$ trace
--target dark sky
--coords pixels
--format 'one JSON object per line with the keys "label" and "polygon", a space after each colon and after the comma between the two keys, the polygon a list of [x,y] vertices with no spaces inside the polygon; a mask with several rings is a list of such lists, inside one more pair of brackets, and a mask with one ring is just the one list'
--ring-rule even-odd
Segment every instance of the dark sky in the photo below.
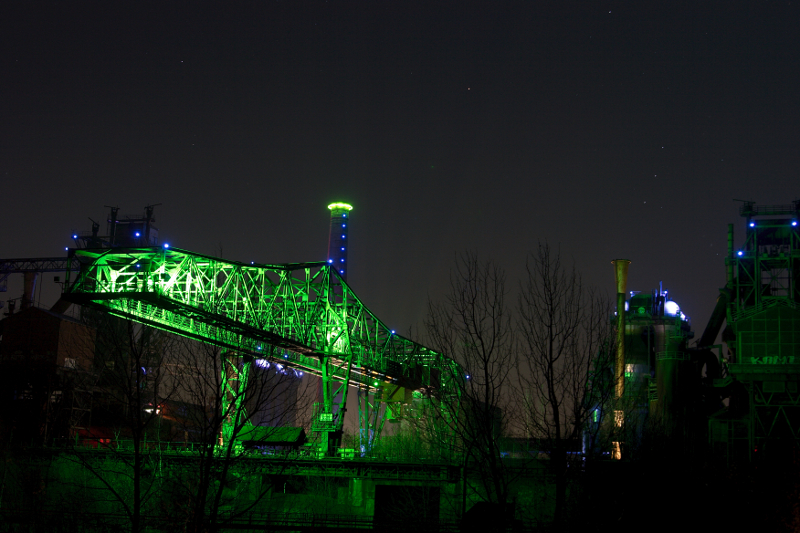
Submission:
{"label": "dark sky", "polygon": [[[512,290],[529,251],[545,239],[578,265],[589,282],[613,292],[612,258],[631,258],[630,290],[652,290],[662,279],[701,333],[723,280],[727,222],[743,228],[735,198],[780,205],[798,198],[798,121],[800,117],[800,9],[792,2],[485,2],[483,6],[430,2],[258,2],[226,4],[153,2],[4,2],[0,6],[0,153],[3,223],[0,258],[61,255],[73,230],[89,230],[88,217],[105,221],[106,205],[120,205],[122,213],[139,214],[148,203],[162,203],[155,212],[162,237],[178,247],[244,261],[285,262],[326,259],[329,202],[353,203],[349,281],[361,298],[385,323],[403,333],[423,318],[427,296],[440,296],[456,253],[471,249],[507,269]],[[14,283],[0,300],[20,296]]]}

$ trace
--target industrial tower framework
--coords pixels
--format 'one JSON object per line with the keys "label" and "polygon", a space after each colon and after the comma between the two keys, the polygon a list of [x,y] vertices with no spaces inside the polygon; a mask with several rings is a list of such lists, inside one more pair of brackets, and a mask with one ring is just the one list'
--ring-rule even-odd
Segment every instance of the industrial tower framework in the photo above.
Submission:
{"label": "industrial tower framework", "polygon": [[[687,341],[693,337],[688,319],[661,284],[653,292],[627,291],[627,278],[630,261],[626,259],[616,259],[611,262],[615,273],[616,311],[612,320],[615,324],[614,353],[609,382],[602,385],[611,389],[611,402],[609,406],[598,404],[584,436],[590,446],[602,424],[601,411],[613,415],[604,429],[603,446],[610,444],[611,459],[628,459],[636,454],[646,430],[659,432],[661,438],[672,438],[684,433],[693,425],[691,404],[695,397],[691,388],[698,380],[699,353],[688,350]],[[603,379],[601,372],[596,379]]]}
{"label": "industrial tower framework", "polygon": [[730,462],[759,460],[763,457],[773,460],[785,458],[800,445],[800,225],[800,200],[788,205],[759,206],[747,200],[741,207],[740,214],[745,220],[745,236],[743,245],[736,249],[733,240],[733,224],[729,225],[727,268],[727,283],[716,306],[725,310],[727,323],[723,338],[728,347],[727,371],[713,383],[729,401],[729,406],[712,417],[709,423],[709,438],[715,453]]}

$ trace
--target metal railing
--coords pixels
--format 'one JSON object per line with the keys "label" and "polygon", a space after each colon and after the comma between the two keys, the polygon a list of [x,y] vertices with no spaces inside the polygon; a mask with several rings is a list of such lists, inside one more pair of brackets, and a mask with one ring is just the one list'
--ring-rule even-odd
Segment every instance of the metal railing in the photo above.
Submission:
{"label": "metal railing", "polygon": [[663,352],[657,352],[656,356],[656,360],[687,360],[689,355],[685,352],[677,351],[665,351]]}
{"label": "metal railing", "polygon": [[741,216],[752,215],[788,215],[796,213],[798,210],[798,205],[794,204],[774,205],[755,205],[755,203],[749,202],[744,202],[739,211]]}
{"label": "metal railing", "polygon": [[763,298],[758,304],[749,306],[739,311],[731,314],[734,322],[752,316],[772,307],[780,306],[787,307],[791,309],[797,309],[797,303],[787,298]]}

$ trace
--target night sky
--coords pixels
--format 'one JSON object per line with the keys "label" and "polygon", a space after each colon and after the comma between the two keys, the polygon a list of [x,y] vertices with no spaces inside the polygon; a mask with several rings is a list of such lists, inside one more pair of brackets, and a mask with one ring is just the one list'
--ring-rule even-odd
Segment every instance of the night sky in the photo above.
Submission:
{"label": "night sky", "polygon": [[[105,221],[108,205],[119,205],[123,214],[141,214],[145,205],[154,203],[161,237],[177,247],[240,261],[290,262],[326,259],[329,202],[353,203],[348,280],[361,299],[388,325],[405,334],[424,317],[427,298],[442,295],[456,253],[471,250],[507,269],[511,296],[529,250],[545,239],[578,265],[589,282],[613,293],[612,258],[632,259],[629,289],[650,291],[662,280],[690,318],[699,337],[725,279],[726,224],[734,222],[740,243],[743,226],[734,198],[785,205],[798,197],[800,74],[800,9],[792,2],[485,2],[482,6],[432,2],[257,2],[225,4],[152,2],[6,2],[0,5],[0,177],[3,210],[0,258],[62,255],[73,230],[90,230],[88,217]],[[20,297],[18,280],[0,299]],[[48,275],[45,292],[56,287]]]}

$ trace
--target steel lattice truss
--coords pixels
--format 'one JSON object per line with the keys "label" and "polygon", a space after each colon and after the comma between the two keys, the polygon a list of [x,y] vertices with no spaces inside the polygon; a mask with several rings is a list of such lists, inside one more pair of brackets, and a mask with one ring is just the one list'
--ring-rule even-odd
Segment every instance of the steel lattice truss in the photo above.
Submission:
{"label": "steel lattice truss", "polygon": [[79,266],[78,260],[73,257],[52,257],[48,258],[28,258],[6,259],[0,259],[0,284],[3,284],[10,274],[30,272],[63,272],[71,270],[77,270]]}
{"label": "steel lattice truss", "polygon": [[[76,280],[68,287],[65,297],[75,303],[101,308],[109,313],[227,348],[258,358],[270,358],[316,375],[329,374],[329,378],[367,387],[378,381],[411,389],[432,391],[438,388],[442,365],[453,365],[453,361],[419,344],[395,334],[366,307],[332,267],[323,262],[288,264],[247,264],[228,261],[174,248],[141,248],[137,249],[85,249],[74,251],[82,266]],[[326,363],[335,370],[325,372]]]}
{"label": "steel lattice truss", "polygon": [[35,272],[62,272],[71,269],[76,269],[79,265],[77,259],[65,257],[52,257],[48,258],[28,258],[6,259],[0,259],[0,275],[7,275],[12,273]]}

